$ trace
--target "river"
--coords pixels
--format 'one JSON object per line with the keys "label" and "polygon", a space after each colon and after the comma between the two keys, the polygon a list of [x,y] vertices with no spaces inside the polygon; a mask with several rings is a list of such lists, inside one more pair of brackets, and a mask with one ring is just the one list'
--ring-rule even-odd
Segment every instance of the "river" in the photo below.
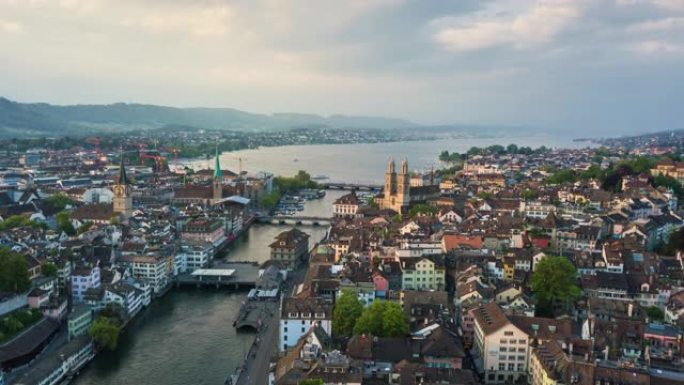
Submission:
{"label": "river", "polygon": [[[114,352],[104,352],[98,355],[73,382],[77,385],[181,385],[196,384],[221,385],[229,373],[240,363],[254,336],[247,333],[236,333],[232,325],[246,293],[217,290],[186,288],[174,289],[165,296],[154,302],[135,319],[121,336],[118,349]],[[227,260],[261,262],[267,260],[270,252],[268,245],[278,233],[291,228],[287,226],[254,225],[233,244],[224,256]],[[332,215],[332,201],[344,193],[339,191],[331,191],[322,199],[307,202],[303,215]],[[310,246],[321,239],[327,229],[321,227],[302,227],[301,229],[311,235]]]}
{"label": "river", "polygon": [[[513,144],[535,148],[541,146],[570,148],[585,147],[590,144],[583,142],[572,142],[573,136],[569,133],[556,135],[511,136],[492,138],[445,139],[422,141],[358,144],[306,145],[271,147],[223,153],[221,157],[222,168],[237,171],[239,166],[239,159],[242,159],[244,169],[250,172],[266,171],[276,175],[291,176],[303,169],[313,176],[319,175],[328,176],[330,181],[360,183],[382,183],[382,181],[388,158],[393,157],[398,162],[406,156],[411,170],[426,170],[432,167],[439,168],[438,155],[445,150],[452,152],[464,152],[473,146],[484,147],[496,144],[506,145]],[[186,162],[194,168],[213,168],[213,160],[195,160]]]}

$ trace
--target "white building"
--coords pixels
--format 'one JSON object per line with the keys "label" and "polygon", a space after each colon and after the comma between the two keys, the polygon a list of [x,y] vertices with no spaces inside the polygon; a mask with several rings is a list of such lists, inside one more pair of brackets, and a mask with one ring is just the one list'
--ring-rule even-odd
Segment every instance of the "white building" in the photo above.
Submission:
{"label": "white building", "polygon": [[104,301],[105,305],[115,303],[125,309],[129,318],[133,317],[139,312],[142,307],[142,301],[143,293],[139,291],[132,286],[126,283],[119,283],[114,285],[113,285],[106,288],[104,294]]}
{"label": "white building", "polygon": [[71,284],[72,298],[74,302],[79,303],[83,301],[85,293],[88,289],[100,287],[101,282],[100,273],[100,269],[97,265],[93,267],[78,267],[73,270],[71,277]]}
{"label": "white building", "polygon": [[121,266],[128,270],[131,276],[144,282],[150,285],[154,294],[162,292],[168,286],[170,275],[173,270],[174,260],[172,256],[169,257],[157,255],[122,255],[118,262]]}
{"label": "white building", "polygon": [[332,331],[332,306],[325,302],[308,298],[304,299],[288,298],[283,301],[281,311],[281,317],[279,327],[279,351],[283,352],[296,345],[298,340],[309,330],[314,323],[318,323],[327,334],[331,335]]}

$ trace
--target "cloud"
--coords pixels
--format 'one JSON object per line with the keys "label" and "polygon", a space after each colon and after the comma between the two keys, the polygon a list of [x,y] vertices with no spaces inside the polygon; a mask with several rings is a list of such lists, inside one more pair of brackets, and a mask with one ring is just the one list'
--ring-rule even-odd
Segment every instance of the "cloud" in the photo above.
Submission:
{"label": "cloud", "polygon": [[0,32],[2,32],[10,34],[15,34],[22,33],[23,31],[23,26],[21,23],[13,21],[4,20],[0,19]]}
{"label": "cloud", "polygon": [[679,44],[666,41],[650,40],[636,43],[630,46],[631,50],[637,53],[647,55],[675,54],[679,54],[684,53],[684,45]]}
{"label": "cloud", "polygon": [[436,40],[446,48],[453,51],[467,51],[506,45],[516,48],[522,48],[549,42],[571,24],[573,20],[580,16],[581,12],[576,3],[566,2],[540,2],[518,13],[502,15],[494,10],[487,10],[473,20],[469,18],[461,17],[454,19],[445,19],[434,22],[441,27],[435,35]]}
{"label": "cloud", "polygon": [[288,111],[396,116],[429,123],[468,122],[532,124],[567,127],[579,124],[589,127],[649,127],[673,125],[684,120],[684,111],[674,102],[683,98],[684,69],[678,61],[684,41],[681,2],[664,0],[487,0],[430,1],[416,0],[350,0],[346,1],[282,0],[0,0],[0,95],[21,100],[61,103],[106,103],[124,101],[186,106],[232,107],[259,112]]}
{"label": "cloud", "polygon": [[648,32],[667,31],[675,29],[679,29],[684,28],[684,17],[669,17],[665,18],[645,21],[638,23],[631,27],[631,31],[642,32]]}

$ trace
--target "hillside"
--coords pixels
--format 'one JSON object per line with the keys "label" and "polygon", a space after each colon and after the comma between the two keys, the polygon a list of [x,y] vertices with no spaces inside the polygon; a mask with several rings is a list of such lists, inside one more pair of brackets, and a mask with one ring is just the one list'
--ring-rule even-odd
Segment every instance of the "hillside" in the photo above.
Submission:
{"label": "hillside", "polygon": [[0,137],[78,135],[99,132],[158,128],[170,125],[180,125],[211,129],[250,131],[273,130],[315,125],[336,128],[377,128],[384,129],[412,127],[416,125],[408,121],[378,117],[365,117],[334,115],[329,117],[310,114],[284,113],[269,115],[251,113],[229,108],[180,108],[152,105],[119,103],[107,105],[80,105],[60,106],[43,103],[19,103],[0,97]]}

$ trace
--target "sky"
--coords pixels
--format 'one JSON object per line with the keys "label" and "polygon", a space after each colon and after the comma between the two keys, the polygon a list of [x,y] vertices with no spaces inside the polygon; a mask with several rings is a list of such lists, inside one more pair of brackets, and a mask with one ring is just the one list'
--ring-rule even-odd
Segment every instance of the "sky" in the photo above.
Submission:
{"label": "sky", "polygon": [[414,0],[61,0],[0,0],[0,95],[17,101],[63,104],[89,104],[131,102],[188,107],[230,107],[260,113],[291,112],[398,117],[425,124],[502,124],[605,133],[631,133],[684,127],[684,0]]}

